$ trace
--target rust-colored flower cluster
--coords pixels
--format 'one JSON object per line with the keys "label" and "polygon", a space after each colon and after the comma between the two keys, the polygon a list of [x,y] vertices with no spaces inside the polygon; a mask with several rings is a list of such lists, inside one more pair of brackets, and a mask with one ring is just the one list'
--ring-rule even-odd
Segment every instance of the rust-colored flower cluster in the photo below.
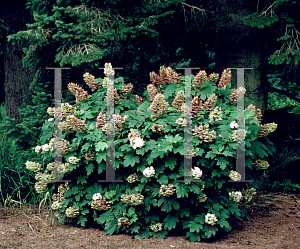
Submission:
{"label": "rust-colored flower cluster", "polygon": [[219,81],[218,86],[218,90],[222,89],[221,88],[221,87],[225,87],[227,84],[231,82],[231,80],[232,74],[230,69],[228,68],[226,69],[224,69],[224,70]]}
{"label": "rust-colored flower cluster", "polygon": [[179,110],[181,106],[185,103],[185,95],[183,90],[179,90],[181,91],[178,91],[171,105],[172,105],[173,108],[175,108],[175,110],[179,112],[181,110]]}
{"label": "rust-colored flower cluster", "polygon": [[150,72],[150,80],[154,86],[163,86],[167,84],[176,83],[177,83],[181,82],[182,78],[170,67],[167,67],[161,66],[159,71],[159,75],[158,75],[154,72]]}
{"label": "rust-colored flower cluster", "polygon": [[89,98],[88,92],[83,89],[82,87],[77,84],[71,82],[71,83],[67,84],[69,85],[67,86],[69,91],[74,95],[76,99],[76,103],[77,103],[87,98],[88,96]]}
{"label": "rust-colored flower cluster", "polygon": [[149,84],[148,86],[147,84],[147,89],[150,100],[151,101],[153,101],[154,97],[156,96],[158,92],[157,93],[157,89],[153,84]]}
{"label": "rust-colored flower cluster", "polygon": [[208,81],[208,79],[206,71],[202,70],[200,71],[196,74],[196,75],[193,80],[193,85],[195,92],[200,91],[203,87],[206,81]]}
{"label": "rust-colored flower cluster", "polygon": [[203,108],[205,108],[207,112],[212,110],[215,106],[217,101],[218,96],[216,94],[212,94],[203,104]]}
{"label": "rust-colored flower cluster", "polygon": [[230,94],[230,98],[229,99],[236,104],[237,104],[237,102],[242,98],[243,92],[244,94],[246,93],[246,89],[243,87],[239,87],[239,88],[235,90]]}
{"label": "rust-colored flower cluster", "polygon": [[106,123],[106,117],[105,113],[100,112],[96,118],[96,128],[100,128],[101,129]]}
{"label": "rust-colored flower cluster", "polygon": [[208,77],[208,81],[213,82],[211,83],[216,83],[219,79],[219,74],[217,73],[211,73]]}
{"label": "rust-colored flower cluster", "polygon": [[262,119],[262,115],[263,117],[261,110],[257,108],[252,104],[251,104],[246,108],[254,112],[255,114],[254,118],[258,120],[260,122]]}
{"label": "rust-colored flower cluster", "polygon": [[195,118],[200,117],[201,113],[201,110],[204,108],[202,100],[197,96],[196,96],[192,99],[191,103],[192,107],[192,118]]}

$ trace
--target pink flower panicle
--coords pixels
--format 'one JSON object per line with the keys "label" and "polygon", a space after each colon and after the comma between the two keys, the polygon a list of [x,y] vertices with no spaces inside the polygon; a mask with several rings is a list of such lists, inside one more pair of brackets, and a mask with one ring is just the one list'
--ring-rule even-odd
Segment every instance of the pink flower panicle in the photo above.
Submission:
{"label": "pink flower panicle", "polygon": [[128,115],[125,115],[122,120],[122,116],[119,114],[113,114],[113,119],[115,124],[114,127],[117,134],[119,134],[121,131],[127,118],[128,118]]}
{"label": "pink flower panicle", "polygon": [[195,118],[200,117],[201,113],[200,109],[201,111],[204,108],[202,100],[197,96],[196,96],[192,99],[191,103],[192,107],[192,118]]}
{"label": "pink flower panicle", "polygon": [[153,84],[149,84],[148,86],[147,84],[147,89],[150,100],[151,101],[153,101],[154,98],[158,92],[157,93],[157,89]]}
{"label": "pink flower panicle", "polygon": [[153,111],[155,114],[152,115],[152,117],[158,117],[164,114],[167,109],[169,105],[170,104],[166,101],[165,100],[165,96],[163,94],[159,93],[155,96],[155,97],[149,108],[148,109],[148,113],[149,111]]}
{"label": "pink flower panicle", "polygon": [[221,87],[225,87],[227,84],[231,82],[231,80],[232,74],[230,69],[228,67],[226,70],[225,68],[221,76],[220,80],[218,84],[218,90],[222,89],[221,88]]}
{"label": "pink flower panicle", "polygon": [[80,86],[76,84],[71,82],[71,83],[67,84],[69,85],[67,86],[69,91],[74,95],[76,99],[76,103],[77,103],[87,98],[88,96],[89,98],[88,92],[86,91]]}
{"label": "pink flower panicle", "polygon": [[206,81],[208,81],[208,79],[206,71],[202,70],[203,71],[199,71],[196,75],[193,80],[193,85],[194,89],[196,92],[201,90]]}
{"label": "pink flower panicle", "polygon": [[135,95],[136,99],[129,98],[134,102],[141,103],[142,104],[143,103],[145,98],[141,97],[142,96]]}
{"label": "pink flower panicle", "polygon": [[230,95],[229,101],[230,100],[236,104],[237,104],[237,102],[241,99],[243,92],[244,94],[246,93],[246,89],[243,87],[239,87],[239,88],[233,91],[232,92]]}
{"label": "pink flower panicle", "polygon": [[214,107],[217,101],[218,96],[216,94],[212,94],[203,104],[203,106],[206,110],[207,111],[211,111]]}
{"label": "pink flower panicle", "polygon": [[127,98],[128,94],[131,94],[133,88],[133,84],[131,83],[127,84],[123,84],[122,89],[121,97],[123,98]]}
{"label": "pink flower panicle", "polygon": [[98,82],[99,83],[95,82],[95,76],[92,75],[87,72],[87,74],[86,72],[83,76],[83,78],[85,82],[93,92],[98,88],[101,87],[101,84]]}
{"label": "pink flower panicle", "polygon": [[106,117],[105,113],[100,112],[97,117],[96,120],[96,128],[101,128],[105,125],[107,121],[106,122]]}
{"label": "pink flower panicle", "polygon": [[171,106],[177,110],[175,111],[180,111],[178,110],[185,102],[185,95],[183,90],[179,90],[181,91],[178,91],[171,105],[173,105]]}
{"label": "pink flower panicle", "polygon": [[170,67],[161,66],[159,71],[159,75],[158,75],[154,72],[150,72],[149,77],[150,75],[150,80],[154,86],[163,86],[167,84],[178,83],[182,80],[180,76]]}
{"label": "pink flower panicle", "polygon": [[254,118],[258,120],[260,123],[262,120],[262,115],[263,117],[261,110],[257,108],[252,104],[251,104],[246,108],[254,112],[255,114]]}

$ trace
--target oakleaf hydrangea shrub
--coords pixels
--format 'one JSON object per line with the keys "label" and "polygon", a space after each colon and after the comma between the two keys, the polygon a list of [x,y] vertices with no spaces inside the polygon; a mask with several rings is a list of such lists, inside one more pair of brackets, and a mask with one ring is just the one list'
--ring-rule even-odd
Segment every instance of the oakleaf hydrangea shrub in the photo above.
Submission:
{"label": "oakleaf hydrangea shrub", "polygon": [[[114,110],[115,182],[106,182],[107,138],[108,126],[106,115],[107,88],[111,86],[109,77],[96,79],[88,73],[84,74],[84,78],[91,91],[88,91],[71,82],[68,87],[75,97],[77,103],[73,106],[64,102],[59,111],[52,107],[48,108],[49,119],[45,122],[40,140],[41,144],[33,148],[40,156],[40,162],[26,162],[27,169],[36,172],[36,192],[41,193],[50,192],[52,196],[52,207],[60,222],[76,221],[80,226],[85,226],[93,222],[102,227],[107,235],[116,234],[123,231],[130,234],[134,234],[136,238],[165,238],[170,231],[180,228],[189,240],[196,241],[214,236],[219,232],[229,232],[232,228],[229,220],[236,218],[240,219],[246,214],[240,206],[252,200],[256,192],[255,188],[236,189],[230,181],[241,181],[241,176],[236,170],[236,150],[243,142],[245,146],[245,157],[246,177],[262,174],[269,165],[265,159],[274,153],[274,149],[266,146],[260,139],[276,129],[276,124],[261,125],[261,113],[246,97],[245,127],[240,127],[237,121],[236,104],[240,94],[246,89],[230,89],[231,71],[225,69],[220,79],[218,74],[207,75],[206,71],[201,71],[195,76],[191,75],[192,89],[192,99],[190,107],[185,106],[185,77],[181,77],[171,68],[161,66],[159,74],[151,71],[150,78],[151,82],[142,96],[131,95],[133,84],[125,84],[123,78],[115,78],[113,87],[114,97]],[[185,118],[186,108],[191,108],[191,130],[193,148],[188,148],[186,157],[192,159],[192,167],[188,176],[184,176],[184,130],[188,122]],[[62,141],[59,147],[63,156],[62,166],[53,162],[54,154],[54,115],[62,115]],[[110,76],[114,74],[110,64],[106,64],[105,75]],[[59,171],[66,182],[57,182],[55,171]]]}

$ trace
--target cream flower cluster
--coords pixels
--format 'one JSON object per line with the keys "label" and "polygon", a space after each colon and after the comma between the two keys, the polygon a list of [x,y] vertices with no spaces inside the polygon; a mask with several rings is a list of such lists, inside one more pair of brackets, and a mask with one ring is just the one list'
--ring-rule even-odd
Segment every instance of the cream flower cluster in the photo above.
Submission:
{"label": "cream flower cluster", "polygon": [[130,94],[131,94],[133,88],[133,84],[131,83],[127,84],[123,84],[122,89],[121,97],[124,98],[125,98]]}
{"label": "cream flower cluster", "polygon": [[258,134],[259,137],[263,137],[268,136],[268,135],[276,130],[278,125],[276,123],[272,122],[273,123],[269,123],[262,125],[258,126],[260,127],[260,130]]}
{"label": "cream flower cluster", "polygon": [[89,161],[92,161],[94,158],[96,152],[88,151],[89,152],[85,153],[85,159]]}
{"label": "cream flower cluster", "polygon": [[69,163],[67,162],[63,164],[62,163],[60,169],[60,173],[64,174],[68,172],[69,172]]}
{"label": "cream flower cluster", "polygon": [[150,81],[151,81],[153,85],[162,86],[167,85],[165,84],[177,83],[181,81],[183,79],[170,67],[161,66],[159,71],[159,75],[158,75],[154,72],[150,72],[149,77],[150,75]]}
{"label": "cream flower cluster", "polygon": [[198,202],[202,203],[206,201],[208,197],[207,198],[206,194],[203,194],[203,196],[197,196]]}
{"label": "cream flower cluster", "polygon": [[132,183],[140,181],[138,176],[135,172],[134,174],[129,175],[126,179],[129,183]]}
{"label": "cream flower cluster", "polygon": [[142,194],[138,193],[137,194],[131,193],[133,194],[123,194],[121,197],[121,201],[125,204],[131,205],[134,206],[141,205],[143,204],[144,196]]}
{"label": "cream flower cluster", "polygon": [[160,223],[155,223],[157,224],[151,224],[149,227],[153,232],[157,232],[162,231],[162,225],[164,224]]}
{"label": "cream flower cluster", "polygon": [[43,180],[36,182],[35,185],[35,189],[37,193],[45,193],[47,189],[47,182]]}
{"label": "cream flower cluster", "polygon": [[97,193],[93,195],[93,200],[91,204],[91,208],[99,211],[106,211],[110,209],[111,207],[111,202],[106,200],[106,198],[99,193]]}
{"label": "cream flower cluster", "polygon": [[107,76],[112,76],[116,73],[115,72],[112,68],[112,67],[111,63],[105,63],[104,74]]}
{"label": "cream flower cluster", "polygon": [[57,210],[62,208],[62,207],[59,201],[54,201],[51,206],[52,210]]}
{"label": "cream flower cluster", "polygon": [[222,89],[221,88],[221,87],[225,87],[227,84],[231,82],[231,80],[232,74],[230,69],[228,68],[226,69],[224,69],[221,76],[220,80],[218,84],[218,90]]}
{"label": "cream flower cluster", "polygon": [[213,226],[214,225],[215,225],[218,220],[215,214],[213,214],[207,213],[205,217],[205,223]]}
{"label": "cream flower cluster", "polygon": [[49,107],[47,108],[47,112],[50,116],[54,116],[55,110],[55,108],[53,107]]}
{"label": "cream flower cluster", "polygon": [[140,136],[142,135],[138,132],[131,131],[133,132],[129,133],[128,137],[130,140],[130,145],[135,149],[143,147],[145,143],[145,142]]}
{"label": "cream flower cluster", "polygon": [[152,111],[155,113],[151,115],[153,116],[151,117],[158,117],[164,114],[167,109],[168,109],[169,105],[170,104],[166,101],[165,100],[165,96],[163,94],[159,93],[154,97],[154,99],[149,108],[148,107],[148,112]]}
{"label": "cream flower cluster", "polygon": [[231,170],[229,176],[230,179],[234,181],[240,181],[241,180],[241,176],[239,172]]}
{"label": "cream flower cluster", "polygon": [[247,132],[246,130],[242,129],[237,129],[239,130],[235,130],[232,134],[232,138],[234,142],[240,143],[244,142]]}
{"label": "cream flower cluster", "polygon": [[65,212],[66,216],[70,218],[74,218],[79,215],[79,209],[74,206],[70,207],[68,207]]}
{"label": "cream flower cluster", "polygon": [[255,167],[258,169],[268,169],[270,165],[269,164],[268,162],[264,160],[259,159],[255,161]]}
{"label": "cream flower cluster", "polygon": [[106,117],[105,113],[99,112],[99,113],[96,119],[96,128],[102,128],[106,123]]}
{"label": "cream flower cluster", "polygon": [[240,127],[239,126],[237,122],[236,121],[232,121],[230,124],[230,128],[233,129]]}
{"label": "cream flower cluster", "polygon": [[191,169],[190,176],[191,176],[195,179],[200,179],[203,173],[203,171],[198,167],[193,167],[195,168]]}
{"label": "cream flower cluster", "polygon": [[64,200],[65,200],[64,193],[68,190],[70,189],[69,186],[68,182],[64,183],[66,184],[60,184],[58,187],[58,193],[56,194],[54,193],[52,197],[52,200],[56,201],[61,202]]}
{"label": "cream flower cluster", "polygon": [[41,164],[39,163],[28,161],[25,163],[27,169],[34,172],[37,172],[42,170]]}
{"label": "cream flower cluster", "polygon": [[236,192],[233,191],[229,193],[230,200],[231,198],[234,202],[238,203],[242,198],[242,193],[240,191],[236,191]]}
{"label": "cream flower cluster", "polygon": [[151,128],[152,132],[159,133],[164,131],[165,127],[164,125],[158,124],[157,125],[156,123],[152,125]]}
{"label": "cream flower cluster", "polygon": [[219,79],[219,74],[217,73],[211,73],[208,77],[208,81],[213,82],[211,83],[216,83]]}
{"label": "cream flower cluster", "polygon": [[83,89],[82,87],[77,84],[70,82],[67,86],[68,90],[74,95],[76,99],[76,103],[77,103],[87,98],[88,96],[89,98],[88,92]]}
{"label": "cream flower cluster", "polygon": [[54,170],[55,166],[55,162],[50,162],[52,163],[48,163],[46,167],[47,169],[47,170],[51,171]]}
{"label": "cream flower cluster", "polygon": [[184,127],[187,126],[187,120],[186,119],[181,117],[182,118],[178,118],[175,122],[176,124],[180,124],[179,125]]}
{"label": "cream flower cluster", "polygon": [[161,185],[159,192],[159,194],[163,196],[168,197],[174,194],[176,190],[175,186],[173,184],[163,185],[165,184]]}
{"label": "cream flower cluster", "polygon": [[131,224],[130,220],[126,217],[122,217],[118,219],[118,226],[120,227],[124,227],[128,228]]}
{"label": "cream flower cluster", "polygon": [[193,135],[194,136],[207,143],[209,143],[213,141],[216,137],[216,132],[214,130],[210,131],[209,130],[209,125],[207,124],[203,125],[198,126],[200,127],[195,126],[195,128],[191,130],[194,132]]}
{"label": "cream flower cluster", "polygon": [[148,167],[144,169],[143,174],[144,176],[149,178],[154,176],[155,174],[155,170],[153,166],[149,166],[151,167]]}
{"label": "cream flower cluster", "polygon": [[72,156],[68,158],[69,163],[73,164],[77,164],[80,160],[80,159],[74,156]]}
{"label": "cream flower cluster", "polygon": [[243,192],[243,196],[246,201],[249,202],[253,199],[256,194],[257,193],[255,188],[251,188],[251,189],[244,190]]}
{"label": "cream flower cluster", "polygon": [[74,115],[72,114],[67,116],[65,121],[62,121],[61,126],[62,131],[66,131],[69,130],[78,132],[82,130],[86,130],[86,127],[85,120],[81,120]]}
{"label": "cream flower cluster", "polygon": [[147,89],[150,100],[151,101],[153,101],[155,96],[156,96],[157,92],[157,88],[152,84],[148,84],[150,85],[147,85]]}
{"label": "cream flower cluster", "polygon": [[95,82],[95,76],[91,75],[90,73],[86,72],[87,73],[83,74],[83,78],[85,82],[93,92],[98,88],[101,87],[101,83],[100,85],[99,82]]}
{"label": "cream flower cluster", "polygon": [[223,112],[222,111],[221,107],[217,108],[219,107],[215,107],[213,111],[210,112],[209,117],[209,121],[210,123],[214,123],[218,121],[221,121],[222,119]]}
{"label": "cream flower cluster", "polygon": [[199,71],[196,75],[193,80],[193,85],[194,89],[196,92],[201,90],[203,87],[203,86],[208,79],[206,71],[202,70],[200,71]]}
{"label": "cream flower cluster", "polygon": [[72,146],[71,148],[70,142],[64,139],[59,138],[55,139],[56,138],[51,138],[51,140],[49,142],[49,146],[51,147],[50,151],[53,151],[54,149],[54,144],[55,146],[55,147],[57,151],[57,152],[61,152],[63,157],[65,155],[68,153],[68,150],[71,150]]}

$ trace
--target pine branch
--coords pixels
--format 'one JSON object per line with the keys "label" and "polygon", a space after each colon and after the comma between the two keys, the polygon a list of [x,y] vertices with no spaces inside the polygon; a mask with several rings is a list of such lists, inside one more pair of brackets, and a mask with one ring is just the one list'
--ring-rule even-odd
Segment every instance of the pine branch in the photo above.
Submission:
{"label": "pine branch", "polygon": [[296,95],[285,90],[281,90],[273,87],[269,87],[269,89],[268,90],[272,92],[276,92],[282,94],[283,94],[296,101],[300,103],[300,97],[299,99]]}

